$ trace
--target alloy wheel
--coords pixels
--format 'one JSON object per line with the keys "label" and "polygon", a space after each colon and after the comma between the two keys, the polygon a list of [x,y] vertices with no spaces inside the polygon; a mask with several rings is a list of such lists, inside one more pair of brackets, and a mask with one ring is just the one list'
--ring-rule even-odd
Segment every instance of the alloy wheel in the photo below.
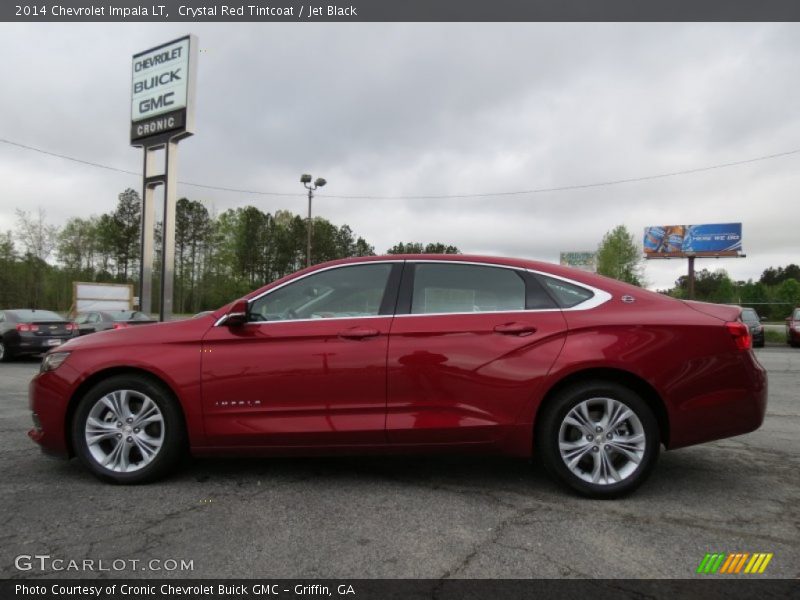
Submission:
{"label": "alloy wheel", "polygon": [[164,417],[158,405],[147,395],[136,390],[124,389],[110,392],[99,398],[92,407],[85,422],[84,432],[86,444],[89,452],[98,465],[117,473],[127,473],[139,470],[153,461],[163,446],[165,432]]}
{"label": "alloy wheel", "polygon": [[571,472],[582,480],[592,484],[607,485],[619,483],[630,477],[638,468],[644,457],[646,445],[646,435],[642,422],[633,410],[623,402],[612,398],[597,397],[581,401],[566,413],[559,428],[558,445],[562,460]]}

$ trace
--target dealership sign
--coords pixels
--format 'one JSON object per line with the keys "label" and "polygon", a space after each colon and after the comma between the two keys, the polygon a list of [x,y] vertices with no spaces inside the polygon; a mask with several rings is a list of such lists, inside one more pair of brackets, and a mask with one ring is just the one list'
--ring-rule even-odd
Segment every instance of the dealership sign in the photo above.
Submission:
{"label": "dealership sign", "polygon": [[742,251],[742,223],[725,223],[723,224],[677,225],[646,227],[644,233],[644,252],[646,258],[661,258],[702,256],[739,256]]}
{"label": "dealership sign", "polygon": [[147,138],[169,134],[192,133],[193,125],[193,114],[192,109],[197,47],[196,37],[189,35],[133,55],[132,64],[131,113],[131,143],[138,142]]}
{"label": "dealership sign", "polygon": [[573,251],[571,252],[560,252],[560,264],[564,266],[568,266],[590,272],[596,272],[596,252]]}

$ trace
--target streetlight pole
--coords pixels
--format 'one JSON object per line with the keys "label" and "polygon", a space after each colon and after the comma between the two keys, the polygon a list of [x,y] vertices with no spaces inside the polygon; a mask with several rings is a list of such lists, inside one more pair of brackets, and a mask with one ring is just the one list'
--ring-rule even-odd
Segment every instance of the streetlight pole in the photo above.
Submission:
{"label": "streetlight pole", "polygon": [[317,188],[322,187],[328,182],[323,178],[317,178],[311,185],[312,177],[310,174],[302,174],[300,181],[308,191],[308,208],[307,231],[306,267],[311,267],[311,251],[312,229],[312,205],[313,193]]}

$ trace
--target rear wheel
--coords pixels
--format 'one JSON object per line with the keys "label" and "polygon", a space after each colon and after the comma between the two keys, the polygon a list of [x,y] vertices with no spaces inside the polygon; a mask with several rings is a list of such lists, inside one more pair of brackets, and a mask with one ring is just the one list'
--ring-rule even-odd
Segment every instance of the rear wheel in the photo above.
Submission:
{"label": "rear wheel", "polygon": [[11,359],[11,355],[4,343],[0,339],[0,362],[7,362]]}
{"label": "rear wheel", "polygon": [[176,401],[163,386],[147,378],[134,375],[119,375],[101,382],[89,391],[79,403],[72,423],[72,436],[75,452],[87,468],[100,478],[120,483],[142,483],[154,480],[164,475],[177,465],[186,448],[186,438],[183,418]]}
{"label": "rear wheel", "polygon": [[596,498],[614,498],[631,492],[644,482],[656,463],[660,447],[658,424],[652,411],[645,401],[630,389],[613,382],[591,381],[573,385],[559,392],[546,409],[537,428],[537,443],[539,454],[547,470],[559,480],[585,496]]}

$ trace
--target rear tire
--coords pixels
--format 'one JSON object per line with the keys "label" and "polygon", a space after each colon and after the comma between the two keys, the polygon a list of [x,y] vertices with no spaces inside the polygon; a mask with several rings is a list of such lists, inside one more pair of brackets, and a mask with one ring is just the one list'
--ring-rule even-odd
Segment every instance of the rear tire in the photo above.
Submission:
{"label": "rear tire", "polygon": [[102,381],[93,387],[79,402],[72,421],[72,436],[74,451],[84,465],[95,475],[103,480],[125,484],[134,484],[150,482],[162,477],[175,468],[185,454],[187,446],[184,420],[176,399],[165,386],[149,378],[137,375],[118,375]]}
{"label": "rear tire", "polygon": [[8,362],[11,360],[12,356],[9,350],[4,342],[0,341],[0,362]]}
{"label": "rear tire", "polygon": [[601,499],[615,498],[631,493],[645,481],[656,463],[660,449],[660,433],[657,420],[647,403],[629,388],[610,381],[594,380],[574,384],[560,391],[546,407],[537,424],[536,439],[538,454],[546,470],[558,480],[584,496]]}

